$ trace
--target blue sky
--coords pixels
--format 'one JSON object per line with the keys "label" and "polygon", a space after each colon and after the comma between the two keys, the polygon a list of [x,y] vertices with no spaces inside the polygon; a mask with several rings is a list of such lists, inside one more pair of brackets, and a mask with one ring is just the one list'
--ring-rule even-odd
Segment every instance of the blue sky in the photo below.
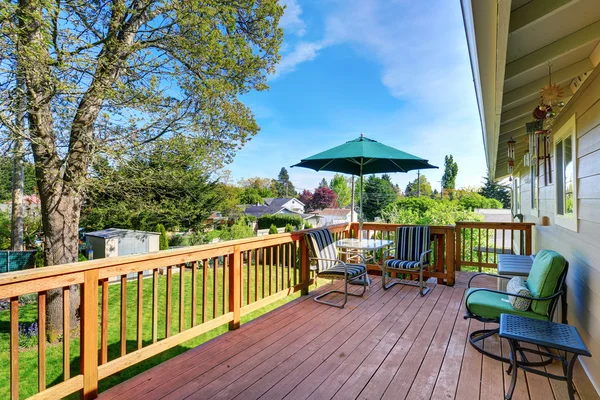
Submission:
{"label": "blue sky", "polygon": [[[460,8],[459,0],[282,0],[286,11],[281,23],[285,32],[282,59],[277,69],[277,74],[269,79],[270,91],[245,95],[243,100],[254,112],[261,130],[237,155],[229,168],[234,181],[255,176],[275,178],[282,166],[288,168],[291,180],[298,189],[314,189],[323,177],[330,179],[333,174],[289,167],[301,159],[357,137],[363,132],[368,137],[429,160],[441,169],[423,171],[434,187],[439,187],[445,154],[452,154],[459,165],[457,187],[479,186],[486,171],[481,132]],[[393,174],[392,179],[404,189],[408,182],[416,178],[416,171],[406,174]]]}

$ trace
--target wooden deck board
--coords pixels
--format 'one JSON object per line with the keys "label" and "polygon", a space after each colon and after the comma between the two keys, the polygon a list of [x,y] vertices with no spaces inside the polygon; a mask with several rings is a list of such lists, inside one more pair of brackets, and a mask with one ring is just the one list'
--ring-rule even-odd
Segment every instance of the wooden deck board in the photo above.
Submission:
{"label": "wooden deck board", "polygon": [[[362,298],[350,297],[346,308],[339,309],[315,303],[310,297],[302,297],[261,317],[159,365],[101,394],[101,399],[241,399],[381,399],[502,399],[510,381],[505,372],[507,366],[481,355],[468,342],[468,333],[484,327],[483,323],[464,319],[464,286],[450,287],[439,285],[424,297],[419,296],[416,288],[398,285],[386,291],[381,289],[379,278],[375,277],[373,285]],[[566,398],[566,384],[552,381],[520,370],[514,399],[538,399],[549,400]],[[581,388],[580,399],[597,398],[582,369],[576,369],[576,386]],[[486,340],[486,347],[507,355],[507,342],[496,339]],[[495,281],[483,278],[482,286],[495,286]],[[331,286],[318,288],[312,295],[328,290]],[[551,365],[548,370],[560,369],[559,365]],[[469,279],[466,274],[460,278],[463,283]]]}

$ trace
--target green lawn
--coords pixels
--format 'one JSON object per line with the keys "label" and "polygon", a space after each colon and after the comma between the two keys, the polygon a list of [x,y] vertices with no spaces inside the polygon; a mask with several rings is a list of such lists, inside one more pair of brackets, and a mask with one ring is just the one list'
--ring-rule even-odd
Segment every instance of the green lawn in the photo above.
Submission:
{"label": "green lawn", "polygon": [[[100,390],[105,390],[170,358],[224,333],[229,328],[225,325],[184,343],[101,381]],[[19,390],[20,398],[25,398],[37,393],[37,346],[19,350]],[[108,356],[109,360],[117,358],[120,353],[120,284],[110,284],[109,291]],[[9,398],[9,322],[9,311],[1,311],[0,316],[0,398]],[[137,312],[137,280],[127,282],[127,353],[137,350],[136,316]],[[46,355],[47,383],[48,387],[62,381],[62,343],[47,345]],[[143,279],[143,333],[144,347],[152,342],[152,279]],[[166,298],[166,276],[159,276],[158,339],[165,338]],[[173,276],[172,311],[171,328],[173,334],[179,333],[179,317],[180,275],[176,272]],[[185,309],[184,329],[191,327],[191,304],[192,276],[191,269],[185,269],[184,290]],[[223,304],[228,309],[228,294],[223,291],[223,272],[228,269],[218,268],[216,305],[217,315],[223,315]],[[71,335],[71,377],[79,374],[79,331],[74,331]],[[207,276],[207,295],[206,320],[214,318],[213,311],[214,269],[210,267]],[[299,297],[296,293],[248,315],[242,317],[242,324]],[[31,323],[37,321],[37,306],[35,302],[19,308],[19,322]],[[254,301],[255,282],[258,277],[258,299],[262,299],[262,265],[256,273],[253,264],[250,269],[250,301]],[[202,286],[203,272],[200,268],[197,272],[197,320],[199,324],[202,320]],[[287,286],[288,277],[287,268],[279,267],[279,289]],[[247,302],[246,290],[248,281],[248,271],[245,265],[243,271],[243,305]],[[271,277],[272,290],[275,294],[275,269],[274,265]],[[265,295],[269,295],[268,289],[269,283],[267,266]],[[293,286],[294,280],[294,269],[289,279]]]}

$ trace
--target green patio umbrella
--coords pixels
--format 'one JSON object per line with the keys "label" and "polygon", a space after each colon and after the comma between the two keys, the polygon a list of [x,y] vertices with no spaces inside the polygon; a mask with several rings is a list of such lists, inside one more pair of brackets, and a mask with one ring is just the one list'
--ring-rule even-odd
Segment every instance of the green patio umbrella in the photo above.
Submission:
{"label": "green patio umbrella", "polygon": [[363,175],[381,173],[404,172],[423,169],[439,168],[430,164],[426,160],[370,139],[361,134],[359,138],[350,141],[302,160],[291,167],[302,167],[312,169],[316,171],[328,171],[348,174],[360,177],[361,190],[360,195],[360,228],[362,232],[363,214]]}

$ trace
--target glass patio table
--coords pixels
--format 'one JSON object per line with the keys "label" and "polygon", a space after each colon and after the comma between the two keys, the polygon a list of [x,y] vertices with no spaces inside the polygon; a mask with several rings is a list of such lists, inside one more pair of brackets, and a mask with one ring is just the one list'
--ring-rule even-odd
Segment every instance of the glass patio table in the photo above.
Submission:
{"label": "glass patio table", "polygon": [[[342,239],[337,241],[336,244],[337,248],[346,250],[345,254],[349,254],[352,258],[352,253],[361,254],[366,258],[367,264],[370,260],[372,262],[381,268],[381,264],[382,260],[378,260],[379,250],[385,249],[394,244],[394,241],[389,240],[360,238],[356,239]],[[365,284],[362,280],[357,279],[358,280],[349,283],[363,286]],[[371,285],[371,281],[367,274],[367,284]]]}

